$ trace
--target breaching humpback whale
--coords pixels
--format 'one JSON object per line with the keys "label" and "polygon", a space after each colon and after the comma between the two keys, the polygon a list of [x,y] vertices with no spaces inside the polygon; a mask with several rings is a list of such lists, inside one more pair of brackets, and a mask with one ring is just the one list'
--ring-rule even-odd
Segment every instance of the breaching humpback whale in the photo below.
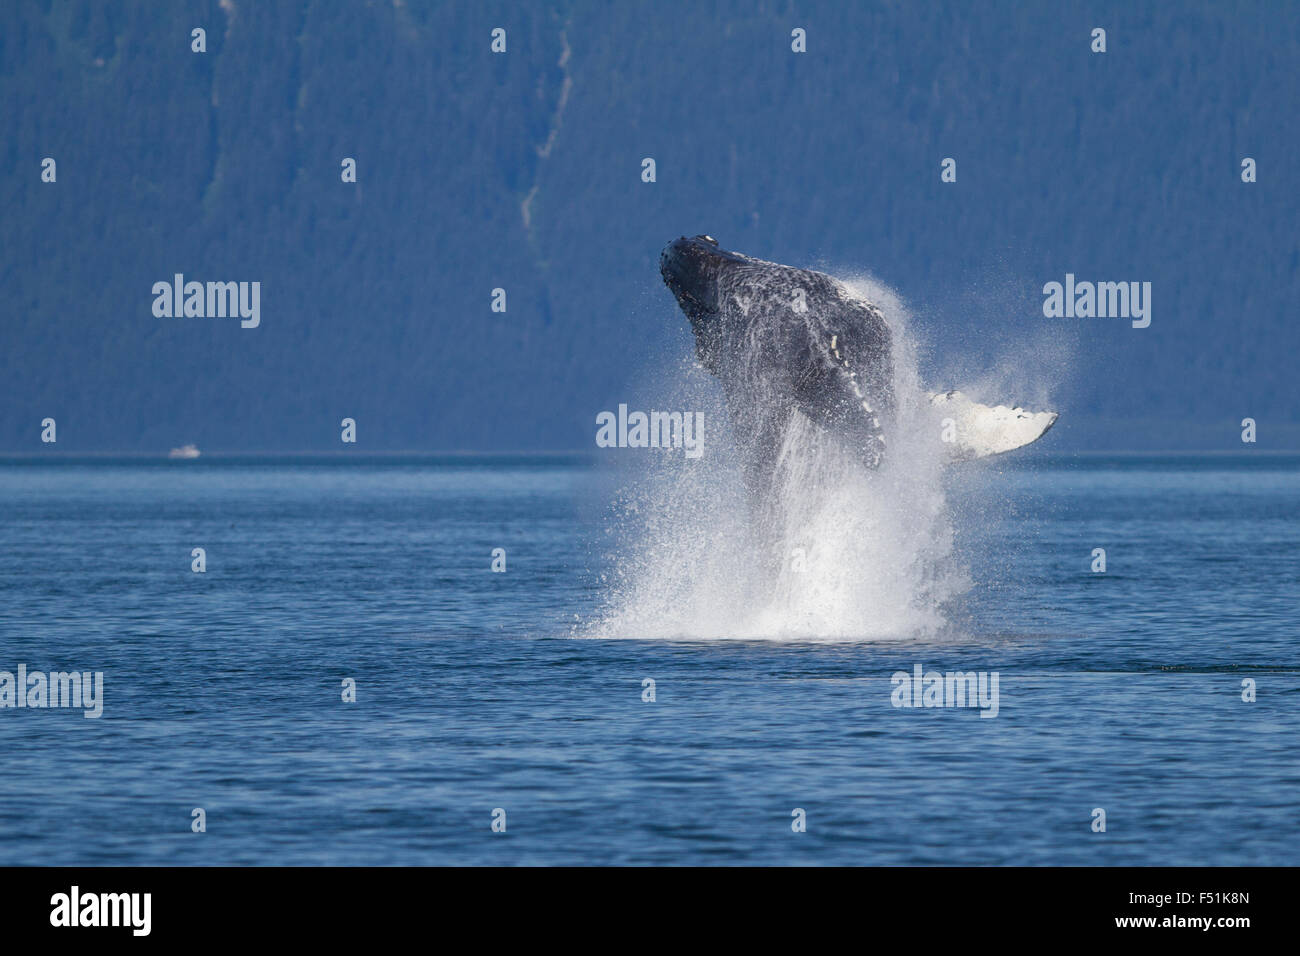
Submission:
{"label": "breaching humpback whale", "polygon": [[[661,253],[661,274],[690,322],[700,363],[720,379],[746,468],[755,479],[770,471],[786,424],[796,410],[848,444],[870,468],[879,466],[887,454],[896,411],[891,332],[880,309],[858,297],[836,279],[824,274],[760,260],[722,249],[713,237],[703,235],[671,241]],[[945,442],[944,455],[952,461],[1005,452],[1038,439],[1054,423],[1057,414],[975,403],[957,391],[929,396],[935,411],[935,440]]]}

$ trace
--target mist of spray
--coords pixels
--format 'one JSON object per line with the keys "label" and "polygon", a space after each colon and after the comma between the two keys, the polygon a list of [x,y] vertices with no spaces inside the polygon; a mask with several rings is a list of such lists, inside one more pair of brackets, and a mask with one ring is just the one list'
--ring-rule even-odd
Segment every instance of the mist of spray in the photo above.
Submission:
{"label": "mist of spray", "polygon": [[684,365],[671,392],[672,407],[704,411],[707,447],[703,457],[690,461],[679,450],[653,451],[639,461],[613,506],[612,528],[617,529],[611,571],[605,576],[606,605],[596,623],[582,632],[590,636],[649,639],[760,639],[817,641],[908,640],[942,631],[948,606],[970,586],[969,576],[954,552],[954,526],[943,483],[941,448],[932,435],[933,421],[918,375],[916,350],[904,305],[892,291],[868,278],[844,282],[853,293],[882,308],[893,334],[897,420],[883,465],[873,472],[828,433],[796,412],[782,438],[775,476],[766,502],[749,501],[728,433],[725,401],[711,376],[695,364]]}

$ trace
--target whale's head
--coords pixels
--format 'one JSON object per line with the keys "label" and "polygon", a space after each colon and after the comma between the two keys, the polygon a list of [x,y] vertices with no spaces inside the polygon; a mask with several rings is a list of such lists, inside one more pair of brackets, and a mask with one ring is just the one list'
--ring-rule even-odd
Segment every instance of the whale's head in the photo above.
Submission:
{"label": "whale's head", "polygon": [[661,273],[666,284],[675,296],[682,310],[698,330],[700,324],[717,315],[723,307],[723,280],[729,270],[753,261],[748,257],[722,249],[716,240],[706,234],[690,238],[682,237],[669,243],[662,252],[660,262]]}

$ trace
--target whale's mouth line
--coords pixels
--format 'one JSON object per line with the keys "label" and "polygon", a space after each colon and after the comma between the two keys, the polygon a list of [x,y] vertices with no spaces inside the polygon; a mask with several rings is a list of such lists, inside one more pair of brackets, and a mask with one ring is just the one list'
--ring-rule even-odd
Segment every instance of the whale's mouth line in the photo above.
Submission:
{"label": "whale's mouth line", "polygon": [[722,311],[720,284],[728,271],[752,261],[747,257],[721,248],[718,240],[705,233],[691,237],[683,236],[667,244],[660,256],[660,272],[665,284],[675,297],[679,306],[698,333],[700,324],[717,317]]}
{"label": "whale's mouth line", "polygon": [[679,301],[684,304],[688,303],[695,309],[702,313],[708,311],[703,302],[690,292],[675,278],[665,275],[665,284]]}

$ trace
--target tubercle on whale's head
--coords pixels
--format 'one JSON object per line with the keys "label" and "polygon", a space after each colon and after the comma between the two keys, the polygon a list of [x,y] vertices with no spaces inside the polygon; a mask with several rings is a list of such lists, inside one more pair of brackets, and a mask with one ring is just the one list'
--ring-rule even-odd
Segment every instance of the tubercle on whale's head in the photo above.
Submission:
{"label": "tubercle on whale's head", "polygon": [[674,294],[681,308],[694,325],[715,315],[721,310],[720,291],[720,279],[728,267],[750,261],[747,257],[722,249],[716,240],[706,234],[693,237],[681,237],[669,243],[662,252],[660,262],[661,273],[667,286]]}

